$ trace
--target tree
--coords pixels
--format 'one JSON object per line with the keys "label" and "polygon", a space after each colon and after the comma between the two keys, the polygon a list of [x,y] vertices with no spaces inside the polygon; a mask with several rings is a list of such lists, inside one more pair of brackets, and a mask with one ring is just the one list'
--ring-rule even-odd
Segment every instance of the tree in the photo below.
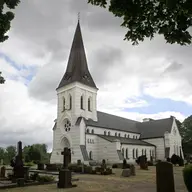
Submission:
{"label": "tree", "polygon": [[5,81],[4,77],[1,76],[2,72],[0,72],[0,84],[4,84],[5,82]]}
{"label": "tree", "polygon": [[180,133],[183,139],[182,143],[183,147],[183,150],[185,154],[192,154],[192,115],[190,116],[185,119],[180,127]]}
{"label": "tree", "polygon": [[9,38],[9,36],[7,35],[5,35],[9,30],[11,26],[11,22],[14,18],[14,13],[10,11],[5,11],[5,6],[10,9],[15,9],[15,8],[20,2],[20,0],[0,0],[0,42],[3,42]]}
{"label": "tree", "polygon": [[15,155],[16,157],[16,147],[11,145],[11,146],[6,147],[5,158],[6,165],[7,164],[9,164],[11,160]]}
{"label": "tree", "polygon": [[123,22],[120,26],[127,27],[128,31],[125,36],[124,40],[130,40],[134,46],[140,41],[143,41],[145,37],[152,39],[155,34],[159,34],[164,35],[166,42],[171,44],[176,43],[182,45],[192,44],[192,37],[188,30],[192,24],[192,5],[191,0],[88,0],[88,3],[105,8],[108,8],[109,12],[111,12],[117,17],[123,18]]}

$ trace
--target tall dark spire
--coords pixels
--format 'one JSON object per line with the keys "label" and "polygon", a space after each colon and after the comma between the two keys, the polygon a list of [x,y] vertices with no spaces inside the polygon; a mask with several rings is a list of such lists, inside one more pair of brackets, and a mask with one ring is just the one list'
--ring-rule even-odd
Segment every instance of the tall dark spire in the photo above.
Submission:
{"label": "tall dark spire", "polygon": [[79,18],[78,21],[74,37],[72,45],[68,62],[66,71],[57,89],[69,84],[73,82],[79,82],[89,86],[92,87],[96,88],[96,86],[94,82],[88,69],[85,51],[84,48],[82,36],[80,27]]}

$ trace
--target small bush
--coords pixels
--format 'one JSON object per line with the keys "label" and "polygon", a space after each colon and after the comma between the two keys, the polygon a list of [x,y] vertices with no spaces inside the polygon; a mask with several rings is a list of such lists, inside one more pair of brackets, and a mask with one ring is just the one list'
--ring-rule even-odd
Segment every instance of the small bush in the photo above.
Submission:
{"label": "small bush", "polygon": [[37,176],[37,181],[42,182],[50,182],[55,180],[56,179],[52,176],[44,175],[46,176]]}
{"label": "small bush", "polygon": [[148,166],[153,166],[153,162],[149,161],[147,162],[148,164]]}
{"label": "small bush", "polygon": [[35,173],[30,175],[30,179],[34,181],[37,180],[38,175],[39,177],[38,173]]}
{"label": "small bush", "polygon": [[179,166],[184,166],[184,159],[180,158],[179,161]]}
{"label": "small bush", "polygon": [[183,175],[185,184],[189,192],[191,192],[192,190],[192,165],[190,165],[186,166],[183,170]]}
{"label": "small bush", "polygon": [[118,168],[118,165],[117,164],[113,164],[112,167],[113,168]]}
{"label": "small bush", "polygon": [[24,166],[29,166],[30,167],[35,165],[32,161],[30,162],[26,162],[25,161]]}
{"label": "small bush", "polygon": [[168,157],[167,160],[167,162],[171,162],[171,158]]}
{"label": "small bush", "polygon": [[49,171],[59,171],[61,169],[62,165],[63,164],[46,164],[46,170]]}
{"label": "small bush", "polygon": [[84,173],[91,174],[92,172],[92,167],[91,166],[87,166],[85,167],[84,168]]}

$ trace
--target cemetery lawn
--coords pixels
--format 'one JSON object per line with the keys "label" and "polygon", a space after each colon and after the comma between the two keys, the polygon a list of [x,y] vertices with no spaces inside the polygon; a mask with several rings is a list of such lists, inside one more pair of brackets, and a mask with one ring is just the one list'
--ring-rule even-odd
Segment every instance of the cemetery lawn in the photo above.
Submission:
{"label": "cemetery lawn", "polygon": [[[156,170],[154,166],[150,166],[148,170],[140,170],[139,167],[136,167],[136,176],[132,176],[127,178],[120,177],[122,170],[120,169],[113,169],[114,175],[109,175],[105,176],[101,175],[88,175],[78,174],[72,177],[75,178],[79,178],[79,180],[80,181],[73,183],[79,185],[75,188],[67,189],[57,189],[56,184],[46,185],[33,186],[21,188],[18,188],[2,190],[0,191],[13,192],[53,192],[63,191],[70,192],[81,192],[79,191],[88,192],[120,192],[118,191],[125,192],[129,191],[134,192],[155,192],[156,190]],[[175,184],[176,192],[187,192],[183,180],[182,171],[183,167],[174,167]],[[166,180],[166,175],[165,178]]]}

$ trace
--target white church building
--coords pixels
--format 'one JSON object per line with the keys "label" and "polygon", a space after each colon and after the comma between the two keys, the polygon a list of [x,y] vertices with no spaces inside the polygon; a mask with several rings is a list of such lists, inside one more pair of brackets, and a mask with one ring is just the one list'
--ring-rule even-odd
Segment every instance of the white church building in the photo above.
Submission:
{"label": "white church building", "polygon": [[103,158],[109,163],[116,163],[120,162],[124,159],[131,163],[135,161],[138,156],[145,154],[149,161],[152,157],[155,160],[163,160],[175,154],[183,156],[181,137],[174,117],[172,116],[168,118],[156,120],[150,119],[145,119],[141,122],[136,121],[98,111],[97,110],[97,93],[98,89],[89,71],[87,63],[79,21],[78,21],[71,49],[66,71],[57,89],[58,106],[57,107],[57,117],[53,130],[53,148],[50,163],[63,163],[63,157],[61,154],[65,146],[71,148],[71,161],[76,162],[80,160],[85,163],[92,161],[100,162]]}

